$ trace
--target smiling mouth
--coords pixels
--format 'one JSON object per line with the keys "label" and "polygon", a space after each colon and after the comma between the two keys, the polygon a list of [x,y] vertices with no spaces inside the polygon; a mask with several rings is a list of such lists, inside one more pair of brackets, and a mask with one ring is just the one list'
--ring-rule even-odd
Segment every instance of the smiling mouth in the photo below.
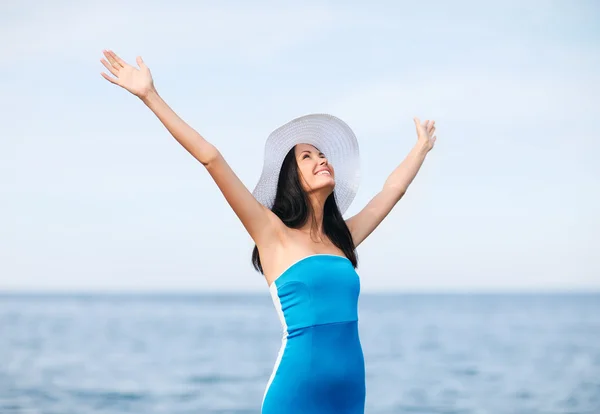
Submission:
{"label": "smiling mouth", "polygon": [[318,175],[326,175],[330,176],[331,175],[329,171],[325,170],[321,171],[315,174]]}

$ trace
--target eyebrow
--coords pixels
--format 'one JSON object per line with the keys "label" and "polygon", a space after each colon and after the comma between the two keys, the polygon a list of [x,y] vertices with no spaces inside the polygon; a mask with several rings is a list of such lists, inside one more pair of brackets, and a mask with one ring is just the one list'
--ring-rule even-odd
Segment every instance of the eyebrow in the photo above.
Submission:
{"label": "eyebrow", "polygon": [[[306,152],[311,153],[312,153],[312,150],[304,150],[299,154],[301,155]],[[318,155],[325,155],[322,152],[318,151],[316,151],[320,154]]]}

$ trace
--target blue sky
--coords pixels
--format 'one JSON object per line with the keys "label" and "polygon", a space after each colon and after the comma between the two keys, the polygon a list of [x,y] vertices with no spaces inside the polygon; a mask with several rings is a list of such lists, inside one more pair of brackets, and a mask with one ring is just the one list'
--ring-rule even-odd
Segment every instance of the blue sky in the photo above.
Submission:
{"label": "blue sky", "polygon": [[401,162],[416,140],[412,116],[436,120],[438,140],[412,187],[384,223],[358,250],[363,291],[587,290],[600,288],[600,175],[598,131],[600,84],[600,7],[594,1],[468,2],[218,2],[59,2],[31,1],[0,5],[0,88],[2,121],[0,125],[0,290],[265,290],[265,281],[250,265],[252,242],[204,169],[169,134],[142,102],[101,78],[101,49],[111,48],[132,64],[140,54],[152,71],[158,91],[183,118],[218,147],[245,184],[252,189],[261,172],[264,140],[273,129],[297,116],[315,112],[331,113],[345,120],[358,136],[362,156],[362,182],[358,195],[346,215],[356,214],[380,188],[391,171]]}

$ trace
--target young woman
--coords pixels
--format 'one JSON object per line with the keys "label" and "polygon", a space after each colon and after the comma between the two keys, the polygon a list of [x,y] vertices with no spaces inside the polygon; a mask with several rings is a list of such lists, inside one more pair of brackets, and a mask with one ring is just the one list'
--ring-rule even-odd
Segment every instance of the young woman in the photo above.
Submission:
{"label": "young woman", "polygon": [[101,62],[113,76],[101,73],[108,81],[125,89],[142,100],[181,145],[205,167],[255,243],[252,259],[253,266],[264,275],[283,328],[282,344],[271,376],[268,381],[262,403],[262,413],[364,414],[365,396],[365,370],[357,323],[357,305],[360,288],[355,250],[383,220],[406,191],[435,142],[433,121],[420,122],[416,117],[417,142],[406,158],[391,174],[378,194],[356,215],[345,220],[341,217],[352,201],[357,191],[359,176],[358,144],[352,131],[344,122],[330,115],[314,114],[294,119],[271,133],[266,142],[264,167],[259,181],[252,194],[241,182],[216,148],[182,120],[158,95],[149,70],[140,57],[136,59],[139,68],[129,65],[111,51],[105,51]]}

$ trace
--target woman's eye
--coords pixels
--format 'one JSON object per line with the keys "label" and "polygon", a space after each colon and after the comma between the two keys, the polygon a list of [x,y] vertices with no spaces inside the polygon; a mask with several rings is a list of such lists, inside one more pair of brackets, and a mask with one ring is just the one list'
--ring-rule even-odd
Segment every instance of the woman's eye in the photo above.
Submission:
{"label": "woman's eye", "polygon": [[303,159],[305,159],[309,157],[308,153],[307,155],[306,153],[303,157]]}

